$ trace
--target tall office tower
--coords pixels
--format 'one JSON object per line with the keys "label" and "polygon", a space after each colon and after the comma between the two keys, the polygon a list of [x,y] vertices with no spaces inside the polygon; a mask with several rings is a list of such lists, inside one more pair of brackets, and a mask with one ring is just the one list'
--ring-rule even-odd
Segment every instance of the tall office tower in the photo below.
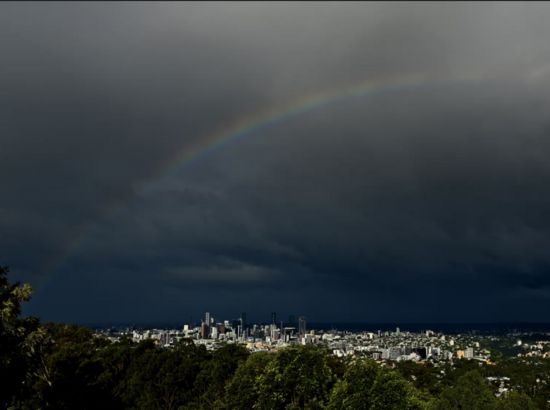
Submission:
{"label": "tall office tower", "polygon": [[246,312],[242,312],[241,315],[241,319],[240,317],[242,329],[244,330],[246,327]]}
{"label": "tall office tower", "polygon": [[204,326],[201,326],[201,335],[203,339],[205,339],[209,338],[210,334],[211,322],[210,314],[209,312],[205,312]]}
{"label": "tall office tower", "polygon": [[202,322],[201,325],[200,335],[202,339],[204,339],[208,338],[209,334],[209,326],[204,322]]}
{"label": "tall office tower", "polygon": [[276,324],[276,312],[272,312],[271,315],[271,324]]}
{"label": "tall office tower", "polygon": [[214,325],[211,329],[211,338],[213,339],[217,339],[218,337],[218,330]]}
{"label": "tall office tower", "polygon": [[304,316],[300,316],[298,320],[299,334],[300,338],[301,337],[305,336],[306,332],[306,319]]}

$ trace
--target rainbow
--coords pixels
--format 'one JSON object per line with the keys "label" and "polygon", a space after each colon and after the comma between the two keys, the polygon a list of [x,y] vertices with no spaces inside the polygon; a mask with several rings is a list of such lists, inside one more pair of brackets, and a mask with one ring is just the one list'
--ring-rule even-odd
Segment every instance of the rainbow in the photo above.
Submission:
{"label": "rainbow", "polygon": [[438,81],[427,81],[423,76],[415,76],[401,77],[397,80],[393,79],[385,79],[369,80],[346,86],[308,94],[280,105],[260,111],[241,117],[211,133],[200,138],[196,143],[182,147],[175,155],[161,165],[158,170],[149,180],[155,180],[161,177],[172,173],[185,165],[243,138],[309,112],[349,99],[375,95],[380,93],[400,91],[428,85],[437,85]]}
{"label": "rainbow", "polygon": [[[163,177],[169,175],[213,151],[224,147],[245,137],[255,135],[261,131],[309,112],[340,102],[350,99],[376,95],[381,93],[405,91],[430,86],[462,83],[469,84],[480,79],[468,78],[458,78],[442,80],[430,80],[423,76],[412,75],[406,77],[369,80],[342,87],[309,94],[283,104],[241,117],[211,133],[200,138],[192,145],[186,144],[173,156],[162,164],[145,182],[148,186]],[[82,228],[68,244],[65,251],[47,263],[43,270],[46,274],[58,271],[72,254],[78,249],[87,236],[92,225],[88,224]],[[108,214],[119,208],[121,204],[108,204],[103,208],[102,215]]]}

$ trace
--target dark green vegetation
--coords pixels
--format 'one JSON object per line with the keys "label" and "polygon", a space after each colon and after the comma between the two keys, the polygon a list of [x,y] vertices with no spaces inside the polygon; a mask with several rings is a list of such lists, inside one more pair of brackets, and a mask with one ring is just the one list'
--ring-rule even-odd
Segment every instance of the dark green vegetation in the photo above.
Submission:
{"label": "dark green vegetation", "polygon": [[[157,348],[152,341],[137,343],[127,340],[114,343],[94,336],[90,330],[78,326],[58,324],[41,324],[33,318],[20,318],[21,304],[30,298],[31,290],[28,285],[10,284],[7,279],[8,268],[0,268],[0,377],[2,381],[0,392],[0,407],[14,409],[285,409],[466,409],[470,410],[495,409],[515,410],[544,409],[550,393],[547,385],[535,388],[539,379],[550,372],[549,362],[529,362],[504,359],[495,366],[481,366],[471,361],[462,361],[442,367],[401,361],[393,369],[365,359],[339,360],[322,348],[295,346],[273,353],[249,353],[241,346],[228,344],[213,353],[185,339],[172,349]],[[515,390],[504,398],[495,398],[495,387],[486,381],[485,376],[505,376],[510,377]]]}

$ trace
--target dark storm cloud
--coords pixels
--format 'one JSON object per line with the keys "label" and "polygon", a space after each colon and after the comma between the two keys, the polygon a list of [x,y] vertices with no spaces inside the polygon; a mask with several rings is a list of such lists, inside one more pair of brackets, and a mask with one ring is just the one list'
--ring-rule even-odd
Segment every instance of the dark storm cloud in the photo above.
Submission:
{"label": "dark storm cloud", "polygon": [[[319,320],[465,320],[544,319],[527,313],[526,303],[542,313],[549,305],[550,185],[549,56],[548,6],[531,4],[304,4],[87,3],[7,4],[1,5],[0,126],[0,257],[20,275],[39,286],[30,310],[47,318],[79,321],[178,320],[208,310],[231,316],[241,311],[303,313]],[[427,78],[426,85],[335,102],[254,133],[163,176],[158,173],[181,150],[237,119],[317,91],[337,89],[366,80],[395,82],[409,74]]]}

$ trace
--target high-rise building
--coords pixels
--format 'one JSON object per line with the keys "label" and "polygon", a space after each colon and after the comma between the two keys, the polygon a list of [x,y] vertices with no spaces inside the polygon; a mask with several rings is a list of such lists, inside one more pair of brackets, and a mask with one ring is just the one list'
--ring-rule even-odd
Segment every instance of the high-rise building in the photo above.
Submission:
{"label": "high-rise building", "polygon": [[276,324],[271,324],[270,327],[270,337],[272,341],[278,340],[279,338],[280,333],[278,328],[277,328]]}
{"label": "high-rise building", "polygon": [[204,339],[211,337],[210,336],[211,320],[210,313],[205,311],[205,315],[204,320],[201,325],[201,337]]}
{"label": "high-rise building", "polygon": [[243,331],[246,328],[247,322],[246,312],[243,312],[242,311],[240,320]]}
{"label": "high-rise building", "polygon": [[204,322],[202,322],[201,326],[200,335],[202,339],[205,339],[209,337],[209,326]]}
{"label": "high-rise building", "polygon": [[276,312],[272,312],[271,315],[271,324],[276,324],[277,318]]}
{"label": "high-rise building", "polygon": [[304,337],[306,333],[306,319],[304,316],[300,316],[298,320],[299,334],[300,337]]}

